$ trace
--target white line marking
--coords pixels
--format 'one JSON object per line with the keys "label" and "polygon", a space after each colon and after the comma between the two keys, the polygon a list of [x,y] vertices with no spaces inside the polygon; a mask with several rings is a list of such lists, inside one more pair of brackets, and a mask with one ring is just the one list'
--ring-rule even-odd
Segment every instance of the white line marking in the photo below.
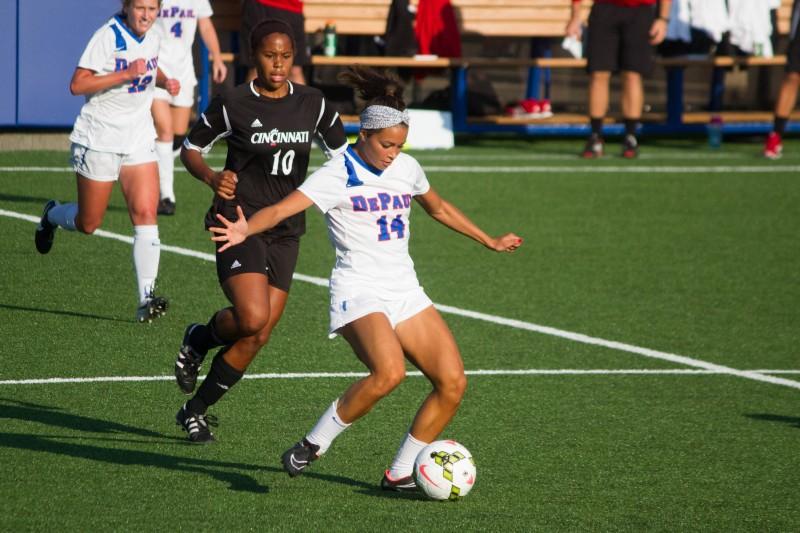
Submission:
{"label": "white line marking", "polygon": [[[592,173],[604,173],[627,174],[636,173],[659,174],[691,173],[722,174],[784,173],[795,173],[800,171],[800,165],[777,165],[707,166],[667,166],[659,165],[643,166],[639,165],[591,166],[573,165],[553,166],[435,166],[426,165],[424,170],[428,173],[443,172],[469,174],[479,173],[486,174],[506,174],[525,173],[529,174]],[[54,173],[75,172],[69,167],[33,167],[0,167],[0,172],[43,172]],[[175,168],[176,172],[188,173],[185,169]],[[314,171],[320,167],[310,167],[308,171]]]}
{"label": "white line marking", "polygon": [[[707,370],[693,369],[522,369],[518,370],[510,369],[508,370],[465,370],[466,375],[473,376],[560,375],[592,376],[615,375],[726,375],[730,373]],[[24,379],[14,380],[0,380],[0,386],[7,385],[66,384],[85,383],[130,382],[152,382],[173,381],[175,376],[107,376],[105,377],[59,378]],[[341,378],[358,378],[368,376],[366,372],[313,372],[311,373],[275,373],[245,374],[244,379],[318,379]],[[800,374],[800,370],[757,370],[752,372],[782,374]],[[423,377],[422,373],[418,371],[409,371],[406,376],[413,377]],[[201,375],[200,380],[206,377]]]}
{"label": "white line marking", "polygon": [[[442,304],[435,304],[436,308],[443,312],[496,324],[562,338],[581,343],[603,347],[688,366],[731,375],[747,379],[800,389],[800,382],[772,376],[753,371],[738,370],[730,367],[707,362],[702,360],[671,353],[659,351],[555,328],[454,307]],[[215,262],[213,255],[179,247],[162,245],[162,250]],[[295,273],[294,278],[321,286],[328,286],[328,279],[313,277]],[[97,230],[94,234],[128,243],[133,243],[133,238],[101,230]],[[36,223],[40,218],[32,216],[0,209],[0,215],[8,216]]]}

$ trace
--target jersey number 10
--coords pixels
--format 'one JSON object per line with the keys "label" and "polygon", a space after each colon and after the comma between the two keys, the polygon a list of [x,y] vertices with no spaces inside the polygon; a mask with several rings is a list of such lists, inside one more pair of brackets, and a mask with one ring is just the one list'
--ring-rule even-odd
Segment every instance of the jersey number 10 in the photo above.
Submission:
{"label": "jersey number 10", "polygon": [[280,150],[273,155],[273,163],[271,171],[271,175],[278,175],[280,169],[284,175],[290,175],[292,171],[292,168],[295,155],[295,150],[288,150],[281,158],[282,150]]}

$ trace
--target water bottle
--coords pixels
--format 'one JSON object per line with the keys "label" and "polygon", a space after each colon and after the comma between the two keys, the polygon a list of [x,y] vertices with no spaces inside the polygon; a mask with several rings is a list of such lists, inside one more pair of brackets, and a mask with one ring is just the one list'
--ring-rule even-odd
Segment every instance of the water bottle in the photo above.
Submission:
{"label": "water bottle", "polygon": [[723,122],[721,116],[717,115],[713,115],[707,127],[708,141],[710,149],[720,149],[722,142],[722,128]]}
{"label": "water bottle", "polygon": [[333,21],[327,21],[324,30],[324,55],[328,57],[332,57],[336,56],[337,42],[336,28]]}

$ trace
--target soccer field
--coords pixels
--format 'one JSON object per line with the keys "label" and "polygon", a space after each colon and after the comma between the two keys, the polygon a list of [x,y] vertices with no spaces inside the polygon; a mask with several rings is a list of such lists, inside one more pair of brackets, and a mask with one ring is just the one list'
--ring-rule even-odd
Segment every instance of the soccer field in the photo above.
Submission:
{"label": "soccer field", "polygon": [[[609,157],[591,163],[579,159],[580,140],[472,139],[447,152],[416,152],[433,186],[490,233],[517,232],[526,242],[516,254],[494,254],[443,227],[414,208],[411,249],[421,283],[447,320],[461,348],[470,383],[460,411],[442,436],[462,441],[474,455],[478,473],[474,490],[461,502],[432,502],[417,496],[382,492],[377,486],[429,385],[415,373],[367,416],[353,425],[305,475],[291,480],[280,468],[280,454],[308,430],[323,410],[364,370],[343,340],[327,340],[327,276],[334,260],[321,215],[311,212],[285,317],[243,381],[210,412],[219,418],[216,444],[191,446],[173,419],[185,399],[172,380],[172,367],[186,323],[204,320],[225,302],[216,280],[211,243],[201,223],[212,192],[183,171],[176,176],[177,214],[159,220],[162,247],[159,291],[171,300],[168,315],[148,326],[134,322],[135,292],[129,241],[132,231],[120,192],[115,191],[102,231],[91,237],[59,230],[51,254],[40,257],[33,245],[33,231],[47,199],[75,200],[75,181],[64,152],[0,152],[0,225],[3,229],[0,372],[0,530],[417,531],[800,531],[800,240],[800,141],[787,141],[783,160],[762,160],[758,143],[736,142],[712,152],[699,140],[649,140],[635,162],[620,159],[612,142]],[[222,166],[225,152],[214,150],[211,165]]]}

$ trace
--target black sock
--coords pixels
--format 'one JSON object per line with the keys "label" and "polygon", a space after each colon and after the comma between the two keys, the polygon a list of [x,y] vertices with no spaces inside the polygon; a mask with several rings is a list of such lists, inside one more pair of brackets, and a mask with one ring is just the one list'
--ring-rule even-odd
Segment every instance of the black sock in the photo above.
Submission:
{"label": "black sock", "polygon": [[636,136],[636,132],[638,124],[638,119],[624,119],[625,134],[627,135]]}
{"label": "black sock", "polygon": [[784,134],[786,126],[788,122],[788,117],[779,117],[776,115],[774,119],[774,132],[782,136]]}
{"label": "black sock", "polygon": [[602,134],[603,118],[601,117],[599,118],[590,118],[591,131],[593,135],[601,136]]}
{"label": "black sock", "polygon": [[200,325],[192,329],[189,337],[189,341],[194,350],[205,356],[211,349],[228,344],[224,339],[221,339],[217,333],[215,324],[216,312],[206,325]]}
{"label": "black sock", "polygon": [[225,362],[223,357],[227,349],[223,349],[218,352],[213,361],[208,374],[195,395],[187,404],[187,409],[192,412],[198,414],[205,414],[208,408],[220,400],[242,377],[244,373],[235,369]]}
{"label": "black sock", "polygon": [[178,134],[174,135],[173,144],[173,150],[179,150],[183,145],[183,143],[186,137],[185,135],[176,135]]}

